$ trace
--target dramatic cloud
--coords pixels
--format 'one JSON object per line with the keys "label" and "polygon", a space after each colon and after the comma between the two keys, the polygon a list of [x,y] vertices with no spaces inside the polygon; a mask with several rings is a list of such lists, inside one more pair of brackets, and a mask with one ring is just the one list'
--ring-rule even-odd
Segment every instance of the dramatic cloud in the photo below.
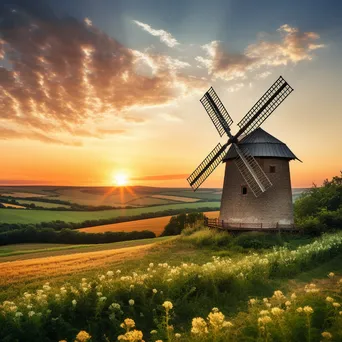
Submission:
{"label": "dramatic cloud", "polygon": [[[199,85],[180,71],[190,65],[186,62],[167,56],[137,52],[127,48],[95,27],[87,17],[82,23],[73,18],[59,19],[52,14],[38,13],[30,8],[0,8],[0,57],[4,62],[0,70],[0,119],[17,124],[29,130],[53,133],[65,132],[83,137],[87,136],[87,131],[78,130],[74,127],[82,126],[85,122],[111,115],[130,122],[143,122],[143,118],[126,117],[125,110],[135,107],[154,106],[170,102]],[[38,133],[29,133],[27,137],[38,139]],[[160,34],[162,40],[171,43],[167,35]],[[89,132],[89,136],[98,137],[98,132]]]}
{"label": "dramatic cloud", "polygon": [[170,47],[174,47],[180,43],[167,31],[161,29],[159,30],[154,29],[149,25],[136,20],[133,20],[133,22],[143,29],[145,31],[149,33],[154,36],[159,37],[161,42],[165,43],[166,45]]}
{"label": "dramatic cloud", "polygon": [[[215,78],[220,78],[226,80],[231,80],[239,78],[245,78],[247,72],[256,70],[264,66],[271,67],[308,60],[312,60],[312,51],[324,47],[324,44],[315,44],[314,42],[319,39],[319,35],[313,32],[299,32],[299,30],[288,25],[283,25],[278,30],[280,37],[280,41],[264,40],[260,40],[254,44],[249,45],[244,52],[235,54],[225,50],[221,42],[214,41],[201,47],[206,53],[206,57],[200,56],[195,57],[200,67],[204,67],[208,69],[208,73]],[[269,71],[259,74],[260,78],[269,76]]]}

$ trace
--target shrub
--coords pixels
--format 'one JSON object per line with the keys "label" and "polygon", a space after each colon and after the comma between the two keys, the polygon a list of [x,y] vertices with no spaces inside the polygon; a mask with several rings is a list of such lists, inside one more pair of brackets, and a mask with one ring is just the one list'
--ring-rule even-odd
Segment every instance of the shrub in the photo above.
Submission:
{"label": "shrub", "polygon": [[243,233],[239,235],[234,239],[233,244],[240,246],[244,248],[264,249],[271,248],[275,246],[281,246],[285,243],[284,242],[279,234],[273,234],[257,232],[251,232],[247,233]]}
{"label": "shrub", "polygon": [[203,228],[203,225],[201,229],[198,227],[196,231],[189,235],[184,235],[183,240],[194,244],[199,247],[208,246],[215,247],[228,246],[232,240],[232,236],[228,232],[215,230],[216,229]]}
{"label": "shrub", "polygon": [[319,235],[327,230],[327,228],[326,224],[322,223],[318,217],[309,216],[297,221],[296,222],[296,226],[301,229],[305,233],[312,235]]}

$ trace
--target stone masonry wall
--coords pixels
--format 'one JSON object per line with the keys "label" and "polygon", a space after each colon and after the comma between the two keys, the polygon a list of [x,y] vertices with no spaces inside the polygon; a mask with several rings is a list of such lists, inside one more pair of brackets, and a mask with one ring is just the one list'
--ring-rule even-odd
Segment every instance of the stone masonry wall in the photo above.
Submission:
{"label": "stone masonry wall", "polygon": [[[289,224],[293,224],[294,220],[293,215],[293,209],[291,183],[290,177],[289,164],[288,160],[275,158],[255,158],[271,181],[273,186],[256,198],[253,193],[249,188],[232,160],[226,162],[225,177],[221,202],[220,219],[232,223],[250,223]],[[247,194],[243,195],[241,189],[242,186],[247,186]],[[275,173],[270,173],[270,165],[277,167]]]}

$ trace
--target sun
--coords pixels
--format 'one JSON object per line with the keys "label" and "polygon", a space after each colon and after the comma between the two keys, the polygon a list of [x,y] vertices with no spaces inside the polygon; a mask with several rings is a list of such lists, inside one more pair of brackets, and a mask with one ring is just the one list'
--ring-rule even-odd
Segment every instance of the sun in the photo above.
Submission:
{"label": "sun", "polygon": [[126,186],[128,183],[128,176],[126,174],[122,173],[118,173],[114,175],[113,179],[113,183],[117,186]]}

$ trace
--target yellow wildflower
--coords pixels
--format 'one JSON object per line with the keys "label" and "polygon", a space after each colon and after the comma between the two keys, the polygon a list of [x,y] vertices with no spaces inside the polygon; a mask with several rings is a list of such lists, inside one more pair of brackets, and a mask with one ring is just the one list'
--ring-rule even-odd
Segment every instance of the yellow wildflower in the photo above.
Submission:
{"label": "yellow wildflower", "polygon": [[291,299],[294,300],[297,298],[296,293],[292,293],[291,295]]}
{"label": "yellow wildflower", "polygon": [[332,278],[336,275],[332,272],[330,272],[328,275],[329,278]]}
{"label": "yellow wildflower", "polygon": [[193,318],[192,323],[191,333],[198,335],[202,335],[208,333],[208,331],[207,324],[203,318],[199,317],[195,318]]}
{"label": "yellow wildflower", "polygon": [[269,313],[269,311],[267,310],[261,310],[259,314],[262,315],[268,315]]}
{"label": "yellow wildflower", "polygon": [[337,308],[341,306],[339,303],[335,302],[332,304],[332,305]]}
{"label": "yellow wildflower", "polygon": [[168,301],[164,301],[163,305],[162,303],[163,306],[166,310],[167,311],[171,310],[173,307],[173,306],[172,302]]}
{"label": "yellow wildflower", "polygon": [[124,320],[124,325],[129,329],[135,327],[135,321],[133,319],[127,318]]}
{"label": "yellow wildflower", "polygon": [[284,310],[281,309],[277,307],[275,307],[271,309],[271,313],[276,316],[279,316],[283,314]]}
{"label": "yellow wildflower", "polygon": [[299,307],[295,310],[299,313],[303,312],[303,308],[301,307]]}
{"label": "yellow wildflower", "polygon": [[249,300],[249,304],[253,305],[256,304],[257,300],[253,298]]}
{"label": "yellow wildflower", "polygon": [[222,328],[229,328],[233,327],[233,323],[232,323],[229,321],[224,321],[222,326],[224,327]]}
{"label": "yellow wildflower", "polygon": [[275,290],[272,298],[274,298],[278,300],[282,300],[286,298],[283,294],[282,291],[278,290],[276,290],[276,292]]}
{"label": "yellow wildflower", "polygon": [[142,341],[143,335],[143,334],[141,331],[137,330],[133,330],[125,333],[125,335],[120,335],[118,338],[118,340],[120,336],[120,340],[124,341],[133,342],[138,342]]}
{"label": "yellow wildflower", "polygon": [[313,313],[315,311],[311,308],[313,307],[308,306],[304,306],[303,310],[307,315],[308,313],[308,315]]}
{"label": "yellow wildflower", "polygon": [[79,332],[76,337],[76,341],[79,342],[87,342],[91,337],[87,332],[82,330],[82,331]]}
{"label": "yellow wildflower", "polygon": [[290,301],[286,301],[285,304],[285,306],[290,306],[291,304],[291,302]]}
{"label": "yellow wildflower", "polygon": [[327,298],[326,296],[326,301],[329,302],[333,303],[332,302],[335,300],[333,298],[328,296]]}
{"label": "yellow wildflower", "polygon": [[210,312],[208,316],[208,320],[211,327],[216,330],[220,330],[222,328],[225,317],[223,313],[221,312]]}
{"label": "yellow wildflower", "polygon": [[258,323],[262,325],[265,325],[272,322],[272,320],[270,316],[265,315],[265,316],[258,318]]}
{"label": "yellow wildflower", "polygon": [[332,338],[332,334],[328,332],[324,331],[326,332],[324,332],[321,334],[324,339],[331,339]]}
{"label": "yellow wildflower", "polygon": [[176,333],[175,336],[176,338],[180,338],[181,336],[181,334],[180,333]]}

